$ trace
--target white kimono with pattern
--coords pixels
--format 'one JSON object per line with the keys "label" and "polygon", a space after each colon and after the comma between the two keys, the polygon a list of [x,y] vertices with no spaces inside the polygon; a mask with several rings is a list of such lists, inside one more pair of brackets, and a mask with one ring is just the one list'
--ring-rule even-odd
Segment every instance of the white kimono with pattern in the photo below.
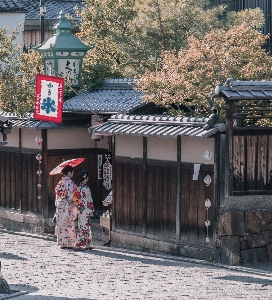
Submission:
{"label": "white kimono with pattern", "polygon": [[58,245],[62,247],[73,247],[75,242],[76,237],[75,228],[75,224],[74,220],[76,219],[77,215],[77,209],[73,202],[73,197],[74,191],[77,187],[72,180],[68,176],[64,176],[55,187],[56,198],[55,202],[56,210],[56,224],[55,233],[57,236]]}

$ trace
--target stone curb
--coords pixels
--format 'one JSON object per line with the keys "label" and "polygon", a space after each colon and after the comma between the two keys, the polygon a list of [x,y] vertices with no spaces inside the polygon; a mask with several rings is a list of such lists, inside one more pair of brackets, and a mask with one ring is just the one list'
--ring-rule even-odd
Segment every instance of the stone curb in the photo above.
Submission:
{"label": "stone curb", "polygon": [[[171,260],[185,262],[189,263],[200,264],[213,267],[222,268],[246,273],[253,274],[261,276],[272,277],[272,272],[264,270],[257,270],[253,268],[246,267],[240,266],[234,266],[226,265],[218,263],[210,262],[207,261],[184,257],[165,254],[157,254],[145,252],[126,249],[120,248],[116,248],[105,246],[101,246],[96,244],[97,240],[94,240],[94,248],[98,250],[124,253],[133,254],[151,257],[157,258],[161,258]],[[56,236],[48,234],[42,235],[34,234],[23,232],[18,232],[4,229],[0,229],[0,232],[9,234],[25,236],[35,238],[52,241],[56,241]],[[0,300],[2,300],[1,296]]]}
{"label": "stone curb", "polygon": [[0,294],[0,300],[3,300],[17,297],[23,295],[28,294],[28,292],[26,291],[17,291],[19,292],[15,292],[11,294]]}

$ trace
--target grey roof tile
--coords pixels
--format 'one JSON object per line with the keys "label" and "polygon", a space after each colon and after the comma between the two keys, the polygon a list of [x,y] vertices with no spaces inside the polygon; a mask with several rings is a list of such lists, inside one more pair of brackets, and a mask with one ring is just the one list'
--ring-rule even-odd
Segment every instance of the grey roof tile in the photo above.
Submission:
{"label": "grey roof tile", "polygon": [[48,122],[42,121],[23,119],[10,119],[10,121],[14,127],[24,128],[43,129],[55,129],[76,128],[87,128],[88,121],[84,120],[63,120],[63,122],[59,124],[59,123]]}
{"label": "grey roof tile", "polygon": [[232,79],[228,79],[226,85],[222,86],[216,86],[214,93],[210,94],[213,96],[224,96],[231,100],[272,100],[272,81],[236,81]]}
{"label": "grey roof tile", "polygon": [[25,2],[29,2],[30,1],[10,0],[0,0],[0,12],[26,12],[27,10],[27,8],[25,6]]}
{"label": "grey roof tile", "polygon": [[91,128],[94,133],[103,134],[128,135],[143,136],[171,137],[174,138],[178,136],[188,136],[202,138],[206,138],[215,134],[218,130],[217,126],[210,128],[206,130],[202,128],[206,123],[207,118],[195,118],[181,117],[177,118],[169,116],[148,116],[144,115],[140,116],[126,115],[121,114],[112,116],[106,123],[95,126]]}
{"label": "grey roof tile", "polygon": [[[65,102],[63,107],[64,111],[71,112],[92,113],[90,112],[101,113],[130,113],[135,109],[145,105],[143,101],[142,94],[140,92],[133,90],[131,83],[123,80],[117,80],[114,79],[105,81],[103,85],[98,89],[78,95],[72,98]],[[87,104],[86,106],[85,101]]]}
{"label": "grey roof tile", "polygon": [[[0,0],[0,12],[26,12],[26,19],[40,19],[40,0]],[[73,0],[75,1],[67,0],[57,0],[49,1],[45,0],[45,5],[47,9],[46,16],[45,14],[45,19],[57,19],[61,10],[65,13],[69,13],[71,15],[76,19],[79,17],[76,16],[74,8],[77,6],[82,9],[83,5],[83,0]]]}
{"label": "grey roof tile", "polygon": [[[82,1],[56,1],[58,0],[52,1],[47,1],[45,0],[46,12],[45,19],[57,19],[61,10],[65,13],[68,13],[76,19],[78,19],[78,18],[75,13],[75,9],[73,9],[77,6],[80,8],[84,7],[83,6]],[[34,0],[32,0],[30,1],[24,1],[29,3],[26,4],[26,6],[28,11],[26,14],[26,19],[40,19],[40,7],[39,9],[40,1]]]}
{"label": "grey roof tile", "polygon": [[0,111],[0,117],[3,117],[9,119],[13,126],[16,127],[23,128],[44,129],[51,129],[72,128],[87,128],[87,126],[90,122],[89,118],[87,119],[76,119],[78,118],[72,119],[66,119],[64,118],[62,123],[61,124],[52,122],[48,122],[36,120],[33,119],[33,113],[29,113],[25,118],[21,118],[17,115],[14,113],[12,113]]}

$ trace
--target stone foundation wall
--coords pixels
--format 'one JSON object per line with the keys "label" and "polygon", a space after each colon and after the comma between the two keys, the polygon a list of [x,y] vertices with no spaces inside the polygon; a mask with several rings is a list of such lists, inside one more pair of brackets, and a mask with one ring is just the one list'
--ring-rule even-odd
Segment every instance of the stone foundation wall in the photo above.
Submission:
{"label": "stone foundation wall", "polygon": [[51,222],[51,219],[43,219],[42,215],[31,213],[32,212],[20,213],[19,211],[1,207],[0,210],[0,228],[14,231],[25,232],[34,234],[53,233],[55,225]]}
{"label": "stone foundation wall", "polygon": [[190,245],[187,243],[180,243],[178,244],[172,241],[158,240],[154,236],[150,236],[145,238],[132,233],[133,232],[120,232],[113,231],[111,234],[111,246],[116,247],[151,253],[166,253],[183,256],[185,257],[199,259],[209,261],[214,261],[214,249],[212,246],[196,245]]}
{"label": "stone foundation wall", "polygon": [[216,244],[217,255],[219,261],[225,264],[235,265],[252,263],[272,261],[272,208],[259,208],[245,207],[242,209],[232,209],[228,208],[222,209],[219,216],[217,237]]}

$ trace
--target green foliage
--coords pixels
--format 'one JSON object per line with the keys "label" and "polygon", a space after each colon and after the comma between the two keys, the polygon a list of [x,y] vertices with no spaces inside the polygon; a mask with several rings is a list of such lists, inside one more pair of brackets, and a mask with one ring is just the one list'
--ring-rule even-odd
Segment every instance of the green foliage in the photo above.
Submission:
{"label": "green foliage", "polygon": [[84,60],[83,71],[83,81],[84,87],[93,86],[97,85],[106,78],[113,77],[119,77],[123,75],[121,71],[129,61],[128,53],[124,50],[127,46],[128,37],[131,36],[131,29],[129,25],[131,21],[135,16],[136,12],[134,8],[135,0],[122,0],[118,1],[114,0],[87,0],[84,2],[85,6],[80,13],[78,12],[82,20],[81,27],[81,32],[79,36],[86,44],[91,45],[95,44],[95,48],[88,53]]}
{"label": "green foliage", "polygon": [[38,73],[43,71],[42,66],[42,62],[39,54],[35,53],[34,51],[30,51],[29,54],[21,53],[22,45],[15,42],[17,36],[19,32],[19,24],[9,35],[6,28],[0,30],[0,96],[1,94],[0,103],[0,110],[15,113],[23,117],[29,111],[33,110],[35,91],[35,75]]}
{"label": "green foliage", "polygon": [[[257,31],[264,24],[264,17],[261,9],[256,9],[226,13],[224,6],[210,7],[209,0],[84,0],[85,7],[81,11],[77,10],[81,20],[81,31],[77,36],[86,44],[95,47],[84,57],[82,78],[83,88],[89,88],[99,85],[105,78],[140,77],[139,89],[144,92],[146,100],[166,107],[176,114],[181,114],[184,107],[187,111],[201,113],[208,107],[215,105],[209,97],[210,93],[218,83],[223,83],[229,76],[238,79],[264,79],[270,76],[271,60],[262,48],[267,38]],[[35,75],[43,72],[41,57],[37,52],[21,53],[21,45],[14,42],[20,27],[16,27],[8,37],[6,29],[0,29],[0,95],[0,110],[15,112],[20,115],[32,110],[35,91]],[[218,101],[219,107],[224,102]]]}
{"label": "green foliage", "polygon": [[173,114],[185,114],[184,110],[192,112],[193,110],[196,115],[206,115],[215,104],[220,110],[224,105],[223,99],[211,99],[210,94],[218,84],[224,84],[227,78],[233,78],[237,80],[259,80],[271,78],[271,66],[272,60],[268,53],[262,48],[265,44],[268,37],[259,32],[257,29],[263,26],[264,22],[263,12],[258,8],[257,9],[226,13],[223,19],[223,15],[221,21],[203,35],[198,32],[195,34],[188,34],[187,41],[187,45],[182,48],[178,51],[164,51],[161,67],[155,73],[148,69],[138,82],[138,89],[144,93],[146,102],[153,102],[157,105],[169,108],[169,112]]}
{"label": "green foliage", "polygon": [[90,45],[94,44],[95,48],[89,52],[84,60],[83,71],[84,83],[85,87],[92,86],[100,83],[104,78],[123,77],[134,77],[142,74],[147,70],[155,71],[160,68],[163,51],[168,50],[174,50],[177,52],[182,48],[187,47],[187,36],[194,34],[198,36],[203,36],[206,32],[212,28],[222,26],[220,17],[224,11],[224,7],[220,6],[207,9],[209,1],[203,0],[196,1],[192,0],[103,0],[99,1],[95,0],[85,0],[85,8],[77,12],[81,18],[81,32],[79,36],[86,44]]}

